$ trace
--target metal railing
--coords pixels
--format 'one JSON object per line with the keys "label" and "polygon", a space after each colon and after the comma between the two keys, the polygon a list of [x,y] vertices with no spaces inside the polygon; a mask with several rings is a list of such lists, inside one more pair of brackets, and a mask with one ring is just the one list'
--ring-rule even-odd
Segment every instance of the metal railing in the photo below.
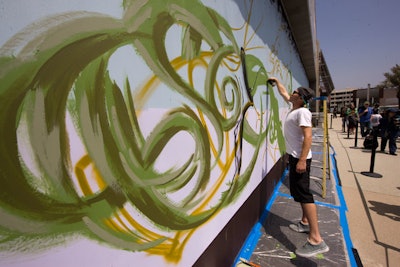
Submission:
{"label": "metal railing", "polygon": [[323,101],[323,112],[316,112],[312,113],[313,122],[313,126],[316,127],[321,127],[323,131],[323,140],[322,144],[323,148],[322,155],[323,155],[322,160],[322,197],[326,199],[326,189],[327,171],[331,172],[330,171],[329,143],[328,122],[327,96],[323,96],[314,99],[317,100]]}

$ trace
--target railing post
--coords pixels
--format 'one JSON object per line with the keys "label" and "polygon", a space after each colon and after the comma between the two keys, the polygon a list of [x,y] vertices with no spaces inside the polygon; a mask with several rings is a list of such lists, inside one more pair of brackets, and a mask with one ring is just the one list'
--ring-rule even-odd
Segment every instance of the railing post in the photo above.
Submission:
{"label": "railing post", "polygon": [[323,170],[322,193],[322,197],[325,198],[326,198],[326,172],[327,148],[327,133],[328,129],[327,114],[327,102],[325,98],[323,101],[324,124],[323,122],[323,125],[323,150]]}
{"label": "railing post", "polygon": [[322,184],[322,197],[326,199],[326,184],[327,164],[327,160],[329,161],[329,155],[326,154],[329,153],[328,146],[329,146],[328,137],[328,122],[327,101],[327,97],[325,96],[321,96],[316,98],[316,100],[323,100],[323,120],[322,124],[323,128],[323,159],[322,161],[323,165]]}

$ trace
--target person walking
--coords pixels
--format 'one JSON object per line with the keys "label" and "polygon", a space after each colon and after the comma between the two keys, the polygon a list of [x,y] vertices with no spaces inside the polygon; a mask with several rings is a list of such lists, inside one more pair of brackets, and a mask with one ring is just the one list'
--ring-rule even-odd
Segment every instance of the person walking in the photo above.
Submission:
{"label": "person walking", "polygon": [[346,107],[342,107],[341,110],[340,116],[342,119],[342,132],[344,133],[346,132],[347,118],[347,111]]}
{"label": "person walking", "polygon": [[354,104],[355,103],[351,103],[346,113],[348,122],[348,128],[349,134],[353,134],[355,133],[354,131],[357,126],[358,122],[358,118],[357,111]]}
{"label": "person walking", "polygon": [[377,101],[375,104],[374,102],[373,113],[374,114],[379,114],[380,112],[380,105]]}
{"label": "person walking", "polygon": [[329,248],[321,237],[319,229],[317,210],[312,193],[310,191],[310,173],[312,157],[311,147],[312,141],[312,114],[305,106],[313,96],[313,92],[310,88],[298,87],[290,96],[283,84],[275,77],[268,78],[268,84],[276,85],[280,94],[287,103],[291,103],[291,109],[287,115],[284,124],[284,135],[286,147],[286,152],[289,156],[289,173],[290,193],[294,200],[299,203],[302,209],[302,219],[298,223],[289,225],[290,229],[297,232],[304,233],[308,233],[308,238],[306,243],[295,251],[296,255],[304,257],[311,257],[321,253],[329,252]]}
{"label": "person walking", "polygon": [[373,148],[372,146],[375,146],[375,149],[379,146],[377,137],[379,136],[380,130],[380,122],[382,118],[382,116],[379,112],[379,104],[377,104],[375,103],[373,110],[373,114],[371,114],[370,123],[371,128],[372,126],[372,131],[370,135],[367,135],[365,138],[364,143],[364,147],[367,148],[366,144],[370,143],[371,138],[371,134],[372,135],[373,142],[369,145],[371,145],[371,149]]}
{"label": "person walking", "polygon": [[360,124],[361,136],[364,137],[370,132],[372,128],[371,127],[370,120],[371,116],[373,113],[373,109],[368,101],[365,101],[363,106],[358,109],[359,119]]}
{"label": "person walking", "polygon": [[383,117],[380,121],[379,125],[381,130],[381,152],[385,152],[385,150],[388,140],[389,142],[389,154],[392,155],[397,156],[396,149],[397,151],[396,139],[398,136],[399,126],[396,124],[395,117],[397,110],[393,108],[391,108],[386,111]]}
{"label": "person walking", "polygon": [[333,109],[333,118],[337,118],[337,113],[338,111],[336,105]]}

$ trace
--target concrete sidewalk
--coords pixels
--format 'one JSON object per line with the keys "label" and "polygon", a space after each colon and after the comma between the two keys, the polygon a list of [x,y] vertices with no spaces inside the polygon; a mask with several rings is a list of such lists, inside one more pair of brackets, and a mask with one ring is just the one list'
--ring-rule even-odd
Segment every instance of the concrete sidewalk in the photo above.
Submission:
{"label": "concrete sidewalk", "polygon": [[364,175],[370,171],[371,163],[371,150],[363,149],[363,140],[359,134],[357,140],[357,148],[355,145],[355,135],[347,137],[347,133],[342,133],[341,126],[341,118],[334,118],[330,124],[329,136],[330,142],[336,153],[337,165],[340,177],[343,193],[348,207],[347,217],[352,243],[357,250],[364,267],[375,266],[399,266],[400,258],[400,157],[382,153],[376,153],[374,164],[373,173],[382,175],[381,179]]}
{"label": "concrete sidewalk", "polygon": [[328,121],[330,147],[329,154],[331,161],[327,175],[327,194],[325,198],[321,198],[322,190],[323,129],[319,128],[313,128],[313,160],[311,172],[312,179],[311,186],[318,207],[320,231],[323,238],[330,248],[329,252],[310,258],[295,257],[294,250],[305,242],[307,235],[293,232],[287,227],[291,222],[299,220],[301,216],[301,210],[299,204],[294,202],[289,193],[287,173],[284,174],[265,210],[264,215],[254,227],[239,256],[263,266],[398,266],[400,258],[400,157],[381,153],[376,154],[373,176],[383,176],[377,179],[370,176],[371,150],[361,148],[363,141],[360,136],[355,147],[355,135],[347,137],[347,133],[342,133],[341,126],[341,118],[336,118]]}

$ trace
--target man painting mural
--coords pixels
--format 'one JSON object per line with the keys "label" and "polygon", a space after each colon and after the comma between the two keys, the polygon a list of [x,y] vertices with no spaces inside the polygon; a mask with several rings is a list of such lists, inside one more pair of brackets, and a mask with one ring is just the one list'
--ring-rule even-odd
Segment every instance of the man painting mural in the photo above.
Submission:
{"label": "man painting mural", "polygon": [[304,107],[313,96],[312,90],[304,87],[298,87],[290,96],[282,83],[276,77],[271,77],[268,82],[276,85],[280,94],[287,103],[291,103],[291,108],[284,122],[284,132],[286,147],[286,151],[289,156],[289,168],[290,190],[291,194],[295,201],[300,203],[302,210],[302,220],[296,224],[288,225],[292,230],[303,233],[307,231],[308,235],[307,243],[300,248],[296,249],[296,254],[305,257],[309,257],[329,251],[329,248],[321,237],[318,224],[317,208],[314,202],[313,196],[309,189],[310,185],[310,172],[312,156],[311,150],[312,138],[312,115],[310,111]]}

